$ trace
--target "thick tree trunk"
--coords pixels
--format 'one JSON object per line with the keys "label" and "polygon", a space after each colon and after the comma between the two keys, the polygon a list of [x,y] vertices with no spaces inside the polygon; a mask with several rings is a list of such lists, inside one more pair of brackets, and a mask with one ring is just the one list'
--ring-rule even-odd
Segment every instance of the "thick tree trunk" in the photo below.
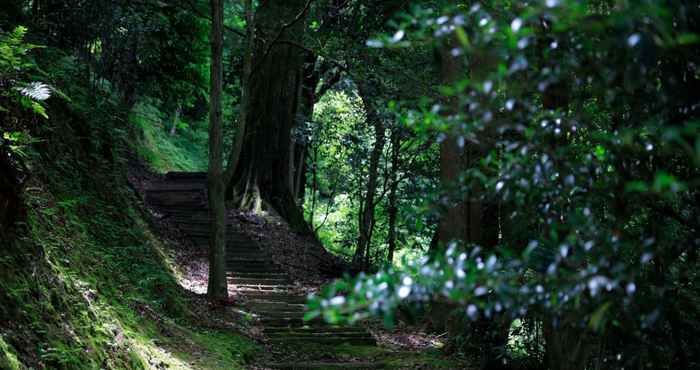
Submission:
{"label": "thick tree trunk", "polygon": [[[444,187],[460,195],[449,197],[451,201],[447,206],[447,211],[442,217],[438,231],[440,243],[443,247],[452,240],[458,240],[488,246],[494,246],[497,241],[497,214],[493,205],[484,204],[480,198],[480,188],[473,183],[468,193],[460,194],[459,187],[459,178],[461,173],[471,167],[478,165],[480,159],[486,154],[486,150],[491,140],[489,136],[491,132],[482,132],[479,143],[470,143],[460,146],[457,133],[450,133],[446,139],[441,143],[440,162],[441,181]],[[457,46],[455,39],[448,39],[440,50],[441,77],[444,84],[451,84],[467,76],[462,59],[453,57],[450,52]],[[481,74],[485,63],[479,62],[480,56],[475,56],[470,67],[472,77]],[[455,110],[459,109],[458,102],[451,98],[446,103]],[[488,220],[487,216],[494,218]]]}
{"label": "thick tree trunk", "polygon": [[[486,155],[492,133],[486,130],[480,133],[479,142],[460,145],[457,132],[451,132],[441,144],[441,157],[440,161],[441,179],[443,186],[456,196],[448,196],[450,200],[446,214],[443,214],[437,233],[439,240],[438,248],[443,247],[451,241],[458,240],[487,247],[495,246],[497,239],[497,229],[498,221],[496,215],[491,219],[485,218],[493,213],[491,205],[486,205],[480,200],[482,190],[473,181],[467,194],[460,192],[460,176],[465,170],[478,165],[480,159]],[[481,369],[493,369],[500,362],[497,349],[505,346],[508,336],[508,326],[496,318],[483,318],[472,324],[474,328],[465,330],[484,332],[481,359]],[[441,77],[444,84],[450,85],[466,77],[465,63],[462,58],[452,56],[452,50],[459,45],[455,38],[451,37],[441,46],[440,53]],[[485,55],[471,55],[469,77],[478,79],[486,71]],[[460,109],[458,100],[451,98],[445,103],[454,112]]]}
{"label": "thick tree trunk", "polygon": [[236,190],[241,208],[257,211],[261,211],[263,206],[270,207],[286,219],[292,228],[299,232],[309,232],[309,228],[304,219],[301,209],[295,200],[290,185],[290,157],[291,133],[294,126],[298,105],[298,95],[303,59],[302,50],[289,43],[301,43],[305,24],[306,2],[302,0],[268,0],[259,6],[255,18],[258,37],[253,42],[252,67],[247,86],[244,86],[246,97],[244,104],[246,126],[251,132],[242,146],[241,160],[235,172]]}
{"label": "thick tree trunk", "polygon": [[[465,195],[460,193],[460,198],[456,199],[452,196],[448,196],[449,202],[446,213],[442,215],[438,229],[438,233],[442,247],[446,246],[451,240],[467,240],[468,216],[468,208]],[[440,179],[444,189],[456,186],[460,174],[464,169],[463,150],[459,146],[455,135],[451,132],[440,145]],[[441,79],[444,84],[451,84],[461,78],[464,71],[462,61],[452,56],[451,51],[456,45],[456,41],[451,38],[440,49],[440,65]],[[450,97],[446,105],[456,109],[458,104]]]}
{"label": "thick tree trunk", "polygon": [[376,109],[372,98],[364,82],[358,83],[359,92],[364,104],[367,116],[367,120],[373,124],[375,133],[375,140],[370,158],[367,186],[360,219],[358,245],[352,262],[358,267],[365,268],[363,260],[370,243],[370,233],[374,220],[375,203],[374,202],[378,179],[378,171],[379,163],[385,142],[385,128],[383,122]]}
{"label": "thick tree trunk", "polygon": [[208,184],[208,194],[210,229],[209,246],[209,273],[207,294],[209,299],[213,301],[219,301],[228,299],[228,292],[225,267],[226,241],[226,214],[224,194],[225,186],[223,175],[223,150],[221,97],[223,84],[223,0],[210,0],[212,18],[211,45],[212,58],[211,65],[210,125],[209,132],[209,161]]}
{"label": "thick tree trunk", "polygon": [[392,131],[391,142],[392,146],[391,159],[391,180],[388,198],[388,242],[387,240],[388,248],[387,263],[391,266],[393,263],[394,255],[396,248],[396,225],[398,210],[397,198],[398,184],[398,178],[400,147],[400,131],[396,129]]}

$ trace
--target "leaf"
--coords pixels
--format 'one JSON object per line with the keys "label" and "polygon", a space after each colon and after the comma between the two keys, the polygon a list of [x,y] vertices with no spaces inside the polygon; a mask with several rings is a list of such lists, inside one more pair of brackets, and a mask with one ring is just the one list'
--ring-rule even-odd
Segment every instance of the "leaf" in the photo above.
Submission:
{"label": "leaf", "polygon": [[464,47],[468,47],[470,44],[469,39],[465,31],[462,27],[456,27],[455,31],[457,37],[460,42]]}
{"label": "leaf", "polygon": [[43,101],[48,99],[51,95],[51,88],[47,85],[41,82],[33,82],[25,86],[18,89],[22,95],[28,97],[33,100],[38,101]]}
{"label": "leaf", "polygon": [[700,35],[699,35],[695,33],[681,33],[677,38],[677,43],[680,45],[686,45],[695,44],[699,42],[700,42]]}
{"label": "leaf", "polygon": [[649,190],[647,185],[645,182],[641,181],[630,181],[632,182],[628,182],[625,186],[625,191],[628,192],[646,192]]}
{"label": "leaf", "polygon": [[45,109],[42,105],[37,102],[32,102],[31,107],[32,109],[35,113],[40,115],[46,119],[48,119],[48,115]]}
{"label": "leaf", "polygon": [[610,309],[612,302],[606,302],[599,307],[591,316],[589,323],[589,327],[595,331],[600,331],[605,323],[605,316],[606,312]]}

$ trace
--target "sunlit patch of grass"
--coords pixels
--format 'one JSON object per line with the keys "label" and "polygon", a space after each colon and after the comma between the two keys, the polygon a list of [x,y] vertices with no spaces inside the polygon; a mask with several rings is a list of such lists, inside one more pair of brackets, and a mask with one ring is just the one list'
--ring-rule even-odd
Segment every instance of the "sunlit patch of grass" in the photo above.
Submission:
{"label": "sunlit patch of grass", "polygon": [[4,340],[0,334],[0,368],[4,369],[13,370],[19,370],[24,368],[18,359],[14,349],[9,346]]}
{"label": "sunlit patch of grass", "polygon": [[246,338],[234,332],[222,332],[198,328],[191,319],[190,309],[176,278],[177,270],[164,245],[148,228],[148,224],[131,205],[136,199],[123,187],[116,186],[103,194],[82,188],[78,176],[56,176],[61,182],[50,187],[34,177],[25,198],[28,208],[27,235],[12,246],[8,254],[0,259],[0,315],[8,317],[14,324],[8,328],[0,327],[0,369],[23,369],[39,362],[50,368],[63,369],[103,368],[108,369],[170,368],[175,369],[243,369],[246,361],[256,349],[256,345]]}
{"label": "sunlit patch of grass", "polygon": [[201,123],[196,126],[188,126],[177,131],[175,135],[170,135],[164,123],[167,117],[152,104],[148,102],[141,102],[135,107],[130,119],[141,130],[141,137],[133,146],[140,157],[146,161],[155,172],[164,173],[171,171],[206,171],[208,160],[208,147],[207,143],[208,137],[206,123]]}

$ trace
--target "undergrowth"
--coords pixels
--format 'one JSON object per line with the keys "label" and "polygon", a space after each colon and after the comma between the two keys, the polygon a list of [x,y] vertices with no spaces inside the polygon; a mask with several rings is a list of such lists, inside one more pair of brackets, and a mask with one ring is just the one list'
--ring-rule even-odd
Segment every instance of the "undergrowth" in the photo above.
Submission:
{"label": "undergrowth", "polygon": [[[168,248],[149,227],[148,216],[141,210],[137,197],[126,184],[126,144],[128,136],[125,115],[107,90],[95,91],[73,85],[67,92],[71,101],[53,99],[49,101],[49,121],[31,128],[32,135],[36,140],[25,160],[32,177],[22,194],[27,213],[15,239],[0,241],[0,369],[48,368],[53,369],[131,369],[154,368],[187,369],[240,369],[257,348],[250,340],[233,332],[204,328],[196,324],[195,299],[176,282],[177,268],[168,257]],[[54,58],[59,66],[48,66],[58,77],[54,84],[61,86],[60,75],[71,76],[70,61]],[[176,166],[195,165],[182,162]]]}
{"label": "undergrowth", "polygon": [[165,173],[171,171],[183,171],[194,172],[207,170],[208,156],[207,147],[208,133],[206,123],[189,124],[181,119],[178,120],[177,129],[174,135],[170,135],[170,126],[173,122],[165,123],[171,118],[161,112],[157,107],[157,101],[146,99],[135,106],[130,116],[130,121],[136,126],[138,139],[133,148],[149,165],[154,172]]}

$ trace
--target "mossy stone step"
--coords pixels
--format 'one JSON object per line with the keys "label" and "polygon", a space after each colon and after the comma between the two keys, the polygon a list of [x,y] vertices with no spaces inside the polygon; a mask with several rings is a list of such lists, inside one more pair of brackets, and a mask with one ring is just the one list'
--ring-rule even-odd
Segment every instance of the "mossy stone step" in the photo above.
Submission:
{"label": "mossy stone step", "polygon": [[226,265],[230,272],[255,273],[282,273],[278,266],[270,262],[268,263],[246,263],[234,262],[228,263],[227,261]]}
{"label": "mossy stone step", "polygon": [[334,326],[326,325],[324,326],[313,326],[291,327],[286,326],[278,327],[269,326],[264,328],[263,332],[268,335],[273,335],[277,333],[297,333],[301,334],[314,333],[361,333],[368,334],[364,328],[349,326]]}
{"label": "mossy stone step", "polygon": [[307,299],[304,296],[285,294],[266,292],[259,293],[253,292],[248,292],[243,294],[245,298],[249,300],[249,302],[281,302],[290,304],[305,304]]}
{"label": "mossy stone step", "polygon": [[284,279],[274,278],[270,279],[250,278],[244,278],[232,276],[227,278],[228,282],[238,285],[290,285],[290,279]]}
{"label": "mossy stone step", "polygon": [[249,260],[251,261],[235,260],[231,260],[227,259],[226,262],[227,267],[231,268],[231,271],[237,271],[240,267],[241,271],[246,271],[245,269],[255,268],[270,269],[278,269],[276,265],[270,261],[257,261]]}
{"label": "mossy stone step", "polygon": [[238,272],[234,272],[230,271],[226,273],[230,276],[239,278],[262,279],[284,279],[291,280],[286,273],[256,273]]}
{"label": "mossy stone step", "polygon": [[270,311],[266,311],[252,310],[252,313],[261,318],[272,319],[278,318],[285,319],[303,319],[304,315],[304,311],[276,311],[272,310]]}
{"label": "mossy stone step", "polygon": [[255,284],[234,284],[236,288],[240,291],[249,291],[253,292],[258,291],[269,291],[280,292],[287,291],[296,287],[294,285],[284,284],[269,285]]}
{"label": "mossy stone step", "polygon": [[342,337],[338,336],[320,337],[317,336],[313,337],[308,337],[305,336],[301,337],[270,338],[271,342],[288,344],[299,343],[333,344],[341,345],[345,343],[353,345],[369,345],[371,346],[376,345],[376,340],[372,337]]}
{"label": "mossy stone step", "polygon": [[290,362],[288,363],[270,363],[264,364],[265,367],[273,369],[285,370],[320,369],[324,370],[347,369],[381,369],[387,366],[384,362],[349,362],[345,363],[337,362]]}
{"label": "mossy stone step", "polygon": [[271,266],[234,266],[236,267],[227,266],[227,270],[234,276],[238,273],[258,273],[262,274],[267,273],[281,273],[282,271],[278,268]]}
{"label": "mossy stone step", "polygon": [[267,311],[271,310],[294,311],[304,311],[306,307],[305,304],[291,304],[283,302],[252,302],[247,304],[246,306],[253,310]]}
{"label": "mossy stone step", "polygon": [[272,333],[265,333],[269,339],[295,338],[352,338],[373,339],[372,335],[366,332],[345,333],[329,332],[323,332],[323,328],[321,328],[314,333],[298,333],[290,332],[286,333],[282,332]]}

